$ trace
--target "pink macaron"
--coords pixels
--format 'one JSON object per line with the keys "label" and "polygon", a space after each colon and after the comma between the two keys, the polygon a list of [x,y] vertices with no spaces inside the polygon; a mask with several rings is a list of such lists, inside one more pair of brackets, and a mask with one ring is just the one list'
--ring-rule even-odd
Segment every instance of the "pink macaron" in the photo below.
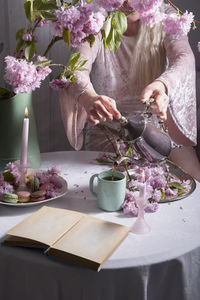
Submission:
{"label": "pink macaron", "polygon": [[31,201],[36,202],[41,201],[46,199],[45,194],[46,196],[46,191],[44,190],[39,190],[31,193]]}

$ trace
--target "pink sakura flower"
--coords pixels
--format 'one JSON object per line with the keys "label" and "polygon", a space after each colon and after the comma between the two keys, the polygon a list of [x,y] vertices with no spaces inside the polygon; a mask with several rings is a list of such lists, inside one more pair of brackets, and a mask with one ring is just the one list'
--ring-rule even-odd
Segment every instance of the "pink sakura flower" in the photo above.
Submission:
{"label": "pink sakura flower", "polygon": [[[44,80],[51,72],[51,70],[49,66],[41,67],[42,66],[38,66],[36,67],[38,78],[39,76],[39,80]],[[40,62],[48,60],[46,57],[42,56],[37,56],[37,62]]]}
{"label": "pink sakura flower", "polygon": [[10,172],[14,177],[14,182],[12,183],[17,184],[21,181],[20,180],[21,175],[19,170],[15,163],[13,163],[9,162],[6,166],[6,170]]}
{"label": "pink sakura flower", "polygon": [[134,10],[134,0],[127,0],[125,1],[124,2],[122,7],[124,9],[122,11],[126,13],[130,12]]}
{"label": "pink sakura flower", "polygon": [[137,216],[138,214],[138,208],[136,206],[135,202],[131,201],[133,202],[126,202],[124,203],[122,209],[123,207],[123,213],[126,214],[131,214],[133,216]]}
{"label": "pink sakura flower", "polygon": [[66,88],[69,84],[69,80],[64,77],[61,79],[53,79],[49,84],[52,89],[56,91],[60,90],[61,89]]}
{"label": "pink sakura flower", "polygon": [[149,183],[154,189],[159,188],[164,189],[166,186],[166,178],[164,176],[158,175],[157,176],[151,177],[150,177],[148,181]]}
{"label": "pink sakura flower", "polygon": [[154,12],[145,11],[140,13],[140,18],[142,22],[143,23],[150,26],[151,27],[155,25],[155,24],[160,22],[164,20],[165,16],[166,15],[158,10]]}
{"label": "pink sakura flower", "polygon": [[35,175],[36,179],[37,177],[40,183],[40,185],[42,185],[48,182],[48,178],[47,173],[41,172],[37,172]]}
{"label": "pink sakura flower", "polygon": [[49,22],[47,21],[49,20],[44,19],[43,21],[40,16],[36,16],[34,23],[35,25],[40,19],[39,25],[38,23],[37,27],[42,27]]}
{"label": "pink sakura flower", "polygon": [[150,204],[149,202],[145,208],[145,212],[156,212],[158,210],[159,206],[160,205],[156,202],[151,202]]}
{"label": "pink sakura flower", "polygon": [[162,195],[161,190],[155,189],[151,198],[153,200],[156,202],[159,202],[161,198]]}
{"label": "pink sakura flower", "polygon": [[59,192],[55,190],[47,190],[46,193],[46,195],[45,195],[47,199],[53,198],[58,196],[59,194]]}
{"label": "pink sakura flower", "polygon": [[5,193],[13,193],[14,189],[12,185],[9,183],[5,181],[1,181],[3,182],[0,182],[0,200],[2,200],[2,195]]}
{"label": "pink sakura flower", "polygon": [[24,49],[21,49],[16,55],[16,52],[14,52],[14,56],[18,59],[20,59],[24,57],[25,53]]}
{"label": "pink sakura flower", "polygon": [[33,35],[33,39],[37,44],[38,40],[38,36]]}
{"label": "pink sakura flower", "polygon": [[[6,65],[6,71],[4,77],[5,81],[9,84],[13,86],[13,89],[16,94],[19,93],[27,93],[40,87],[41,81],[45,79],[47,75],[51,72],[51,70],[48,66],[44,67],[37,66],[32,63],[34,62],[29,62],[24,59],[17,59],[11,56],[7,56],[5,59]],[[47,59],[38,57],[38,61],[45,60]]]}
{"label": "pink sakura flower", "polygon": [[111,11],[119,9],[123,4],[124,0],[97,0],[94,2],[96,2],[98,6]]}
{"label": "pink sakura flower", "polygon": [[166,15],[166,19],[163,22],[164,29],[167,34],[175,35],[176,36],[180,36],[187,35],[191,27],[191,23],[193,22],[194,18],[194,17],[193,13],[188,13],[187,11],[181,16],[176,15],[178,14],[174,14]]}
{"label": "pink sakura flower", "polygon": [[61,189],[62,187],[62,183],[58,176],[57,175],[53,175],[49,177],[50,184],[51,183],[52,183],[55,189]]}
{"label": "pink sakura flower", "polygon": [[60,22],[58,21],[53,21],[50,23],[50,27],[51,33],[53,36],[57,36],[62,37],[63,33],[63,28]]}
{"label": "pink sakura flower", "polygon": [[76,32],[73,32],[72,30],[70,37],[71,45],[74,49],[75,48],[79,45],[80,45],[84,38],[85,39],[87,35],[87,34],[81,30],[80,30]]}
{"label": "pink sakura flower", "polygon": [[59,175],[61,173],[60,169],[56,167],[52,167],[49,171],[48,169],[48,174],[53,175]]}
{"label": "pink sakura flower", "polygon": [[178,190],[177,189],[173,189],[169,187],[165,190],[165,195],[168,196],[177,196],[178,194]]}
{"label": "pink sakura flower", "polygon": [[[50,22],[51,26],[51,33],[56,36],[62,36],[63,32],[63,28],[67,28],[70,32],[70,42],[72,47],[77,47],[88,35],[93,34],[99,32],[103,25],[105,20],[106,12],[100,8],[97,13],[93,13],[93,8],[92,4],[85,3],[81,4],[67,8],[61,8],[61,10],[56,10],[55,14],[58,20]],[[56,90],[58,82],[53,82],[52,84]]]}
{"label": "pink sakura flower", "polygon": [[132,8],[141,14],[142,13],[149,11],[149,13],[152,13],[158,10],[158,8],[162,5],[163,1],[164,0],[129,0],[129,6],[132,6]]}
{"label": "pink sakura flower", "polygon": [[23,35],[22,39],[25,41],[32,41],[33,37],[31,33],[27,32]]}
{"label": "pink sakura flower", "polygon": [[104,24],[105,18],[105,16],[100,12],[98,12],[94,14],[90,16],[90,17],[87,23],[84,27],[84,32],[88,34],[86,35],[93,34],[94,34],[100,31]]}

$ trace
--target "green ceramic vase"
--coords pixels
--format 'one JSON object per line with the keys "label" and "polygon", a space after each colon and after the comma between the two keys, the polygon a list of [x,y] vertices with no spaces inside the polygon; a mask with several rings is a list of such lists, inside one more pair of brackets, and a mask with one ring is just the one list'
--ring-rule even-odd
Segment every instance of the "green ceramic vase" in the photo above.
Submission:
{"label": "green ceramic vase", "polygon": [[5,166],[8,162],[13,162],[20,159],[21,147],[21,142],[23,122],[25,109],[27,106],[29,114],[29,131],[28,154],[28,160],[30,163],[30,167],[34,168],[38,168],[40,165],[40,153],[35,120],[33,108],[32,103],[32,94],[31,93],[27,94],[18,94],[11,98],[7,99],[0,100],[0,170],[3,170]]}

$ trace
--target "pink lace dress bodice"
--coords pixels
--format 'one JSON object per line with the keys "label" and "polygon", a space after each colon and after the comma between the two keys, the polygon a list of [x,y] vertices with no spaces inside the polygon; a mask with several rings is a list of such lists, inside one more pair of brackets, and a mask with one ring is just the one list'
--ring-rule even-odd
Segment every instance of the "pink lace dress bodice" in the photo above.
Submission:
{"label": "pink lace dress bodice", "polygon": [[[78,103],[79,96],[87,89],[94,89],[97,94],[106,95],[116,100],[117,107],[122,114],[129,117],[134,114],[141,113],[144,109],[144,105],[140,103],[140,96],[141,92],[134,81],[129,79],[130,64],[135,38],[123,36],[120,46],[116,53],[105,49],[102,40],[100,33],[96,38],[95,42],[92,48],[86,43],[82,44],[78,50],[81,54],[81,59],[88,59],[85,66],[86,70],[82,71],[77,74],[77,81],[66,89],[60,92],[60,98],[61,110],[63,121],[68,138],[72,146],[77,150],[81,148],[83,143],[83,129],[85,125],[87,117],[85,110]],[[168,63],[166,70],[158,79],[165,83],[168,90],[169,98],[169,110],[174,122],[183,135],[196,144],[196,101],[195,78],[195,65],[194,56],[189,45],[187,37],[174,38],[173,36],[166,36],[164,42]],[[107,143],[105,135],[99,128],[88,125],[86,132],[85,142],[87,149],[107,151]]]}

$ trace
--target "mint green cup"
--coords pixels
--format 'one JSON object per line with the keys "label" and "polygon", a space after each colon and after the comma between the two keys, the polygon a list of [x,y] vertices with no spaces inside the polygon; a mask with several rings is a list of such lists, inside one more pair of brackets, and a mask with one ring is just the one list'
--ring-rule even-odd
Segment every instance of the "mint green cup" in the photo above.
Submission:
{"label": "mint green cup", "polygon": [[[108,211],[117,211],[121,209],[123,203],[125,198],[126,184],[126,178],[124,174],[120,172],[114,171],[116,172],[112,172],[112,170],[108,170],[110,171],[105,171],[98,174],[95,174],[91,176],[89,186],[90,184],[90,190],[93,195],[98,198],[97,199],[98,207],[103,210]],[[94,189],[94,181],[96,177],[97,179],[97,193]],[[116,178],[118,180],[112,180],[113,178],[115,179]]]}

